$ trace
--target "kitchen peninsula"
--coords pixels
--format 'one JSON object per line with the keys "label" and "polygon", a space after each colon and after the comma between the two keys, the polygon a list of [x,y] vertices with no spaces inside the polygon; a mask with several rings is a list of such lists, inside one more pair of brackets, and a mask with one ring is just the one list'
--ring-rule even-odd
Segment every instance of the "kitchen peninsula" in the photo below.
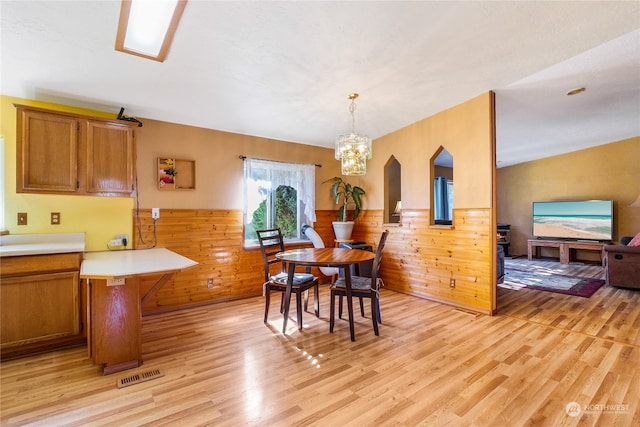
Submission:
{"label": "kitchen peninsula", "polygon": [[[89,356],[95,364],[104,364],[104,375],[133,368],[142,365],[141,343],[141,306],[143,301],[152,295],[177,272],[196,265],[197,262],[164,248],[155,249],[94,252],[86,253],[80,271],[80,278],[87,280],[88,288],[87,337]],[[140,295],[140,286],[141,276],[162,276],[145,295]]]}

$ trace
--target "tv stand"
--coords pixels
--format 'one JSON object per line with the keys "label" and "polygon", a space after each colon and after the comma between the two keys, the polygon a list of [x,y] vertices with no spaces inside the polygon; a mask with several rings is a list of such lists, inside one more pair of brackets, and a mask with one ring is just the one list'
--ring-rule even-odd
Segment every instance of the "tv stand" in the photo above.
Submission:
{"label": "tv stand", "polygon": [[528,260],[540,257],[539,250],[540,247],[550,247],[559,248],[559,253],[560,263],[567,264],[572,260],[572,253],[576,250],[584,250],[599,251],[601,263],[603,262],[605,254],[604,247],[604,243],[596,242],[575,241],[567,240],[552,240],[530,239],[528,241]]}

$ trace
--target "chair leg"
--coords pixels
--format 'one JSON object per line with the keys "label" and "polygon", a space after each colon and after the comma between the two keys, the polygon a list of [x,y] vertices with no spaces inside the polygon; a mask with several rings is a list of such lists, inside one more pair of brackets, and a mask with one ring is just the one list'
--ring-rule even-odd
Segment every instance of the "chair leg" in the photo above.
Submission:
{"label": "chair leg", "polygon": [[265,308],[264,319],[264,323],[267,323],[268,318],[268,314],[270,303],[270,291],[268,285],[266,286],[265,295]]}
{"label": "chair leg", "polygon": [[338,318],[342,319],[343,307],[343,297],[341,294],[339,297],[339,305],[338,314]]}
{"label": "chair leg", "polygon": [[320,318],[320,314],[319,295],[319,287],[317,283],[314,287],[314,303],[315,313],[316,317]]}
{"label": "chair leg", "polygon": [[334,324],[335,306],[335,295],[332,290],[330,296],[330,300],[331,298],[330,305],[330,333],[332,333],[334,328]]}
{"label": "chair leg", "polygon": [[296,292],[296,305],[297,315],[298,329],[301,330],[303,329],[302,316],[302,310],[303,312],[302,303],[302,297],[301,292]]}
{"label": "chair leg", "polygon": [[376,299],[377,313],[378,319],[378,323],[381,324],[382,324],[381,315],[380,305],[380,301],[377,297]]}
{"label": "chair leg", "polygon": [[309,292],[308,290],[304,292],[304,311],[306,312],[308,309],[308,302],[309,296]]}
{"label": "chair leg", "polygon": [[376,309],[378,305],[377,299],[375,293],[371,298],[371,316],[375,335],[378,336],[379,334],[378,324],[377,320],[378,318],[377,309]]}
{"label": "chair leg", "polygon": [[283,292],[281,292],[281,296],[280,313],[283,314],[284,312],[285,294],[284,292]]}
{"label": "chair leg", "polygon": [[362,318],[363,317],[365,317],[364,308],[363,298],[361,297],[359,297],[360,309]]}

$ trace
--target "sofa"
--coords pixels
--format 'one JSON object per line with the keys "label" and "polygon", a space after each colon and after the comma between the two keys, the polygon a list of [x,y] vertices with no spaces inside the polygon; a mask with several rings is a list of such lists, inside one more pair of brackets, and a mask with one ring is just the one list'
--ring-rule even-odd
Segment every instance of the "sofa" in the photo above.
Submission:
{"label": "sofa", "polygon": [[640,289],[640,246],[628,246],[629,242],[634,238],[630,237],[622,237],[619,245],[605,245],[604,248],[606,254],[605,259],[605,266],[606,280],[607,284],[615,287],[619,287],[635,289]]}
{"label": "sofa", "polygon": [[497,283],[500,284],[504,283],[505,269],[505,253],[504,249],[502,245],[497,245]]}

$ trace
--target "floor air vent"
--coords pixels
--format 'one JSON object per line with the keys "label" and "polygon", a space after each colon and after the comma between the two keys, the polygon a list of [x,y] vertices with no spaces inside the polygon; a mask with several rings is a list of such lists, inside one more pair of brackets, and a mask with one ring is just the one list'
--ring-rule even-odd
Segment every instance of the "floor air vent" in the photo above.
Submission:
{"label": "floor air vent", "polygon": [[131,375],[127,377],[120,378],[117,383],[117,388],[121,388],[129,386],[154,379],[159,378],[165,375],[158,369],[154,369],[140,373]]}
{"label": "floor air vent", "polygon": [[478,317],[482,315],[482,313],[476,312],[473,311],[460,308],[456,308],[455,311],[465,314],[470,315],[477,318]]}

